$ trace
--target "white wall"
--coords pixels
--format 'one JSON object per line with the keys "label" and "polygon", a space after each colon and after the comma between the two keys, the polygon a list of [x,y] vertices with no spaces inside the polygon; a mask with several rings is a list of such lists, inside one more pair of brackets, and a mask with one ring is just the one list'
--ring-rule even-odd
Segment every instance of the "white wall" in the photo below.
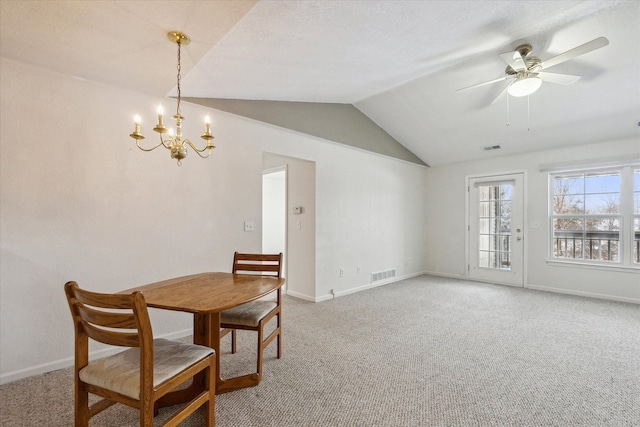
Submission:
{"label": "white wall", "polygon": [[[54,73],[3,58],[1,62],[0,192],[1,202],[0,241],[0,382],[4,382],[71,364],[73,352],[71,317],[62,291],[65,281],[76,280],[83,287],[108,293],[167,278],[202,271],[230,271],[233,251],[260,251],[262,155],[263,151],[315,161],[316,199],[316,259],[304,260],[316,270],[312,298],[327,296],[330,288],[345,291],[368,286],[368,272],[396,266],[401,277],[418,274],[424,269],[425,200],[424,186],[427,169],[204,108],[183,103],[186,136],[200,134],[203,115],[211,114],[216,147],[211,158],[204,160],[190,153],[179,168],[164,149],[150,153],[140,152],[129,137],[135,112],[143,116],[143,131],[153,144],[151,125],[159,99]],[[155,335],[187,334],[192,324],[190,315],[153,311],[152,318]],[[243,221],[255,221],[256,232],[243,232]],[[166,111],[174,101],[164,100]],[[361,274],[355,274],[356,265],[361,265]],[[346,271],[341,279],[338,274],[340,267]]]}
{"label": "white wall", "polygon": [[[428,172],[427,199],[431,201],[427,206],[427,216],[429,223],[426,236],[427,253],[426,270],[436,274],[466,278],[465,247],[465,215],[466,175],[525,170],[526,175],[525,199],[527,224],[524,228],[527,259],[525,287],[626,301],[640,302],[640,272],[553,265],[547,263],[549,226],[548,215],[548,173],[540,171],[540,166],[551,163],[576,162],[594,163],[599,159],[621,156],[637,157],[640,152],[640,141],[636,140],[615,141],[598,144],[513,156],[502,157],[480,161],[462,163],[432,168]],[[528,225],[537,222],[539,229],[532,229]]]}

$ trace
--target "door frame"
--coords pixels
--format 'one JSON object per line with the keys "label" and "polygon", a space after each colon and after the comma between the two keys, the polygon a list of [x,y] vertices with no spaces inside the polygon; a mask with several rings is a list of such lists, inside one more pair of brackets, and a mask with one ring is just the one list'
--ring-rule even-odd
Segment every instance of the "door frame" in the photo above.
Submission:
{"label": "door frame", "polygon": [[[528,269],[528,234],[527,230],[528,218],[527,214],[528,200],[528,194],[527,189],[528,185],[527,174],[527,170],[514,170],[501,172],[474,174],[465,176],[465,264],[465,277],[469,280],[478,280],[470,278],[470,266],[471,260],[470,245],[471,233],[470,228],[471,222],[470,214],[471,210],[470,203],[471,191],[470,193],[471,184],[471,180],[477,179],[498,180],[502,178],[518,174],[522,175],[522,237],[523,241],[522,264],[522,287],[527,287]],[[506,283],[492,282],[493,283],[519,287],[519,285],[514,285]]]}

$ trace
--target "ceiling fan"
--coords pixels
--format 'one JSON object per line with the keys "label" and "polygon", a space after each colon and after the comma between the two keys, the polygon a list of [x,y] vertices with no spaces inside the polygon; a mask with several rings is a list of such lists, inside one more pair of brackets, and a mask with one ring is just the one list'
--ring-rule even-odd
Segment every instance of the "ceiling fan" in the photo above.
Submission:
{"label": "ceiling fan", "polygon": [[516,97],[527,96],[537,91],[543,82],[565,85],[569,85],[579,80],[581,76],[546,72],[544,70],[610,44],[606,37],[600,37],[544,61],[535,56],[531,56],[532,46],[528,44],[519,45],[515,51],[503,53],[499,56],[507,63],[504,76],[493,80],[458,89],[457,92],[492,84],[503,81],[511,81],[492,102],[493,105],[506,92],[510,95]]}

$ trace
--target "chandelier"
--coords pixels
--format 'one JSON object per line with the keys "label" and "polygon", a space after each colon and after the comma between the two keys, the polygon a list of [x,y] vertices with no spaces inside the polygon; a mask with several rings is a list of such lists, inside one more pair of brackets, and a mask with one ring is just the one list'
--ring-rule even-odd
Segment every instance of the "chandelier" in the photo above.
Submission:
{"label": "chandelier", "polygon": [[181,166],[181,160],[187,156],[187,145],[191,147],[200,157],[205,158],[209,157],[212,149],[215,148],[211,141],[213,137],[210,130],[210,121],[209,116],[205,116],[205,132],[200,136],[205,142],[204,148],[198,148],[188,139],[182,137],[182,121],[184,118],[181,114],[180,110],[181,96],[181,88],[180,84],[181,76],[181,46],[189,44],[190,39],[186,34],[176,31],[172,31],[167,34],[168,39],[178,45],[177,61],[177,107],[176,114],[172,116],[176,123],[176,128],[175,135],[172,128],[167,129],[163,123],[163,117],[164,111],[161,105],[158,107],[157,116],[157,123],[153,130],[159,133],[160,138],[160,142],[156,145],[150,148],[146,148],[140,145],[140,141],[145,138],[140,131],[141,119],[137,114],[134,119],[135,126],[134,131],[129,136],[136,140],[137,147],[144,151],[152,151],[161,146],[169,150],[171,157],[177,160],[178,166]]}

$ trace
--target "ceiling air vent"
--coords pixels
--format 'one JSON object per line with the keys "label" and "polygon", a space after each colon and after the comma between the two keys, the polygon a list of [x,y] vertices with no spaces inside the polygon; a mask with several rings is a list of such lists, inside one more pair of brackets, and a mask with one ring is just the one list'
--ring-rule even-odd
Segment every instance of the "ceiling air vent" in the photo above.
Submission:
{"label": "ceiling air vent", "polygon": [[499,145],[492,145],[494,146],[489,146],[483,147],[483,150],[488,151],[496,150],[501,149],[501,146]]}

